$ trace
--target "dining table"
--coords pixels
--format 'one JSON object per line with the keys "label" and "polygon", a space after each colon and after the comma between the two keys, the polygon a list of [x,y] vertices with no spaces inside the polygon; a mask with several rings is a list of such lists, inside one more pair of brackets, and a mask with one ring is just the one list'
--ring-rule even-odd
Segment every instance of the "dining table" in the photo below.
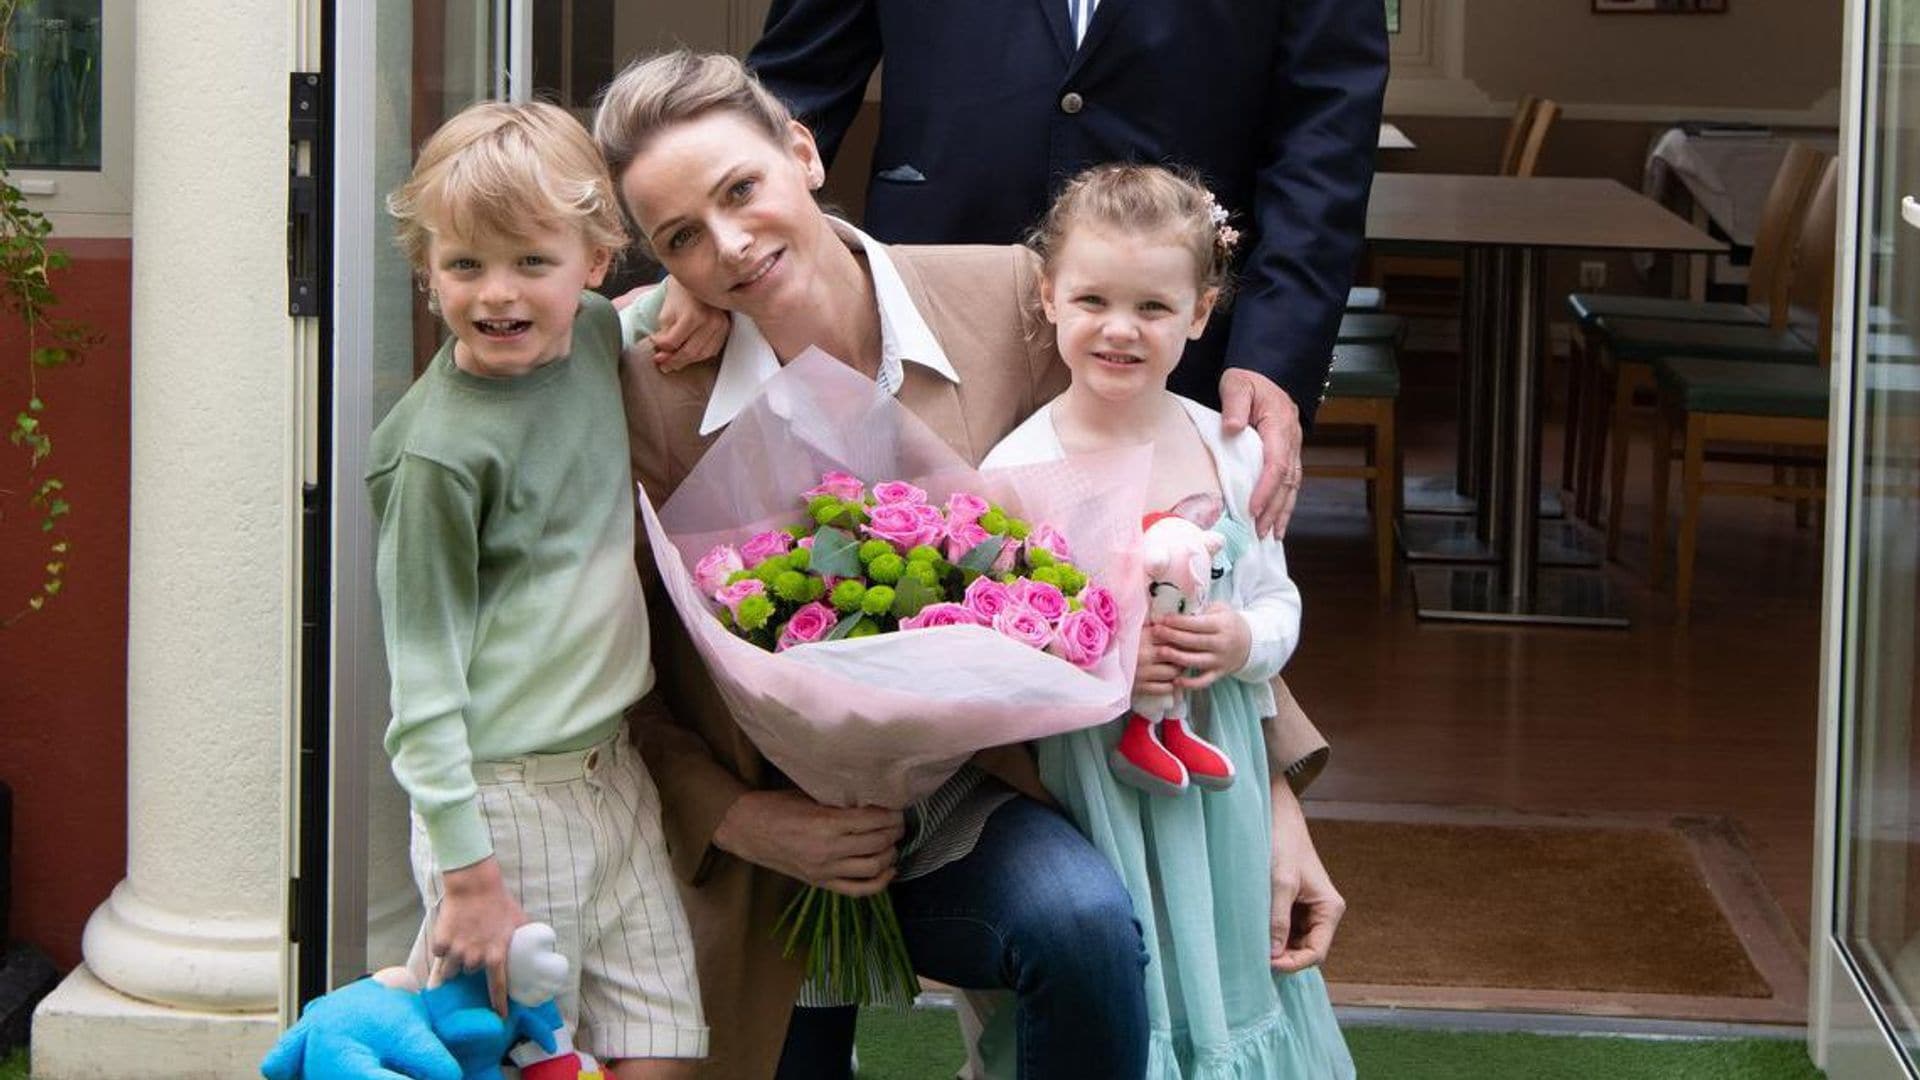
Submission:
{"label": "dining table", "polygon": [[1638,191],[1609,178],[1475,175],[1378,172],[1373,183],[1365,231],[1370,243],[1460,250],[1465,256],[1461,393],[1454,497],[1473,511],[1468,517],[1403,513],[1400,532],[1412,569],[1417,616],[1426,620],[1625,627],[1628,621],[1623,602],[1598,567],[1599,559],[1568,522],[1543,546],[1540,515],[1541,388],[1546,316],[1543,282],[1546,256],[1553,251],[1641,251],[1676,254],[1713,254],[1727,246]]}

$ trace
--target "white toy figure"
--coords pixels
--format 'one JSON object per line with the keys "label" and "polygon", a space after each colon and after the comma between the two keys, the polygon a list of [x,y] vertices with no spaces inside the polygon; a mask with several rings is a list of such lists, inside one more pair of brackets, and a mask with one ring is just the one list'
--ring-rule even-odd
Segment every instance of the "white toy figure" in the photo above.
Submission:
{"label": "white toy figure", "polygon": [[[1150,793],[1177,795],[1192,785],[1215,791],[1231,786],[1236,770],[1227,756],[1188,727],[1186,693],[1177,690],[1169,695],[1135,696],[1120,739],[1109,756],[1110,766],[1119,778]],[[1207,606],[1213,581],[1213,559],[1223,547],[1223,537],[1207,528],[1218,519],[1222,507],[1213,496],[1197,496],[1183,500],[1170,511],[1148,514],[1143,520],[1143,562],[1148,576],[1148,619],[1167,614],[1197,614]]]}

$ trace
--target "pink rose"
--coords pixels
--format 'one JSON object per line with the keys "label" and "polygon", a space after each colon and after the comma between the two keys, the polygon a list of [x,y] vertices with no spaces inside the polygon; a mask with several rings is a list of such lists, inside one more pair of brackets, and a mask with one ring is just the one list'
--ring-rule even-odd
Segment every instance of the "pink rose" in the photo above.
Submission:
{"label": "pink rose", "polygon": [[1039,524],[1031,529],[1026,541],[1030,548],[1036,547],[1046,549],[1059,560],[1071,562],[1072,558],[1068,544],[1063,534],[1049,524]]}
{"label": "pink rose", "polygon": [[838,615],[829,607],[817,601],[799,608],[781,630],[775,651],[782,651],[792,646],[819,641],[834,628],[838,621]]}
{"label": "pink rose", "polygon": [[732,574],[745,568],[740,552],[730,545],[720,545],[711,550],[698,561],[694,570],[694,576],[697,587],[704,593],[712,594],[727,584],[727,580]]}
{"label": "pink rose", "polygon": [[[884,503],[870,508],[868,523],[862,528],[866,535],[885,540],[904,550],[920,545],[934,543],[941,535],[945,525],[938,520],[938,511],[926,506],[904,503]],[[917,510],[931,510],[936,520],[930,524]]]}
{"label": "pink rose", "polygon": [[957,562],[976,546],[986,541],[990,535],[974,521],[948,522],[946,528],[946,559]]}
{"label": "pink rose", "polygon": [[793,539],[787,532],[776,530],[757,534],[740,548],[740,554],[748,566],[757,565],[767,559],[784,554],[792,547]]}
{"label": "pink rose", "polygon": [[1105,623],[1089,609],[1070,612],[1062,618],[1047,649],[1052,653],[1083,669],[1095,666],[1107,652],[1112,639],[1111,632]]}
{"label": "pink rose", "polygon": [[823,475],[819,485],[802,493],[802,498],[810,501],[814,498],[825,495],[848,501],[860,501],[864,494],[864,486],[858,478],[843,471],[829,471]]}
{"label": "pink rose", "polygon": [[993,618],[991,625],[993,629],[1017,641],[1037,649],[1044,649],[1054,635],[1052,628],[1048,621],[1032,609],[1018,606],[1008,606]]}
{"label": "pink rose", "polygon": [[963,492],[957,492],[950,495],[946,505],[946,511],[949,523],[972,522],[976,521],[990,509],[990,504],[983,498]]}
{"label": "pink rose", "polygon": [[1019,578],[1008,587],[1012,600],[1016,603],[1030,608],[1047,620],[1051,624],[1056,622],[1066,613],[1067,605],[1065,596],[1057,586],[1027,578]]}
{"label": "pink rose", "polygon": [[1119,615],[1117,602],[1109,590],[1103,587],[1089,584],[1079,593],[1078,597],[1083,609],[1094,614],[1104,623],[1110,633],[1117,631]]}
{"label": "pink rose", "polygon": [[751,596],[764,594],[766,590],[765,584],[757,579],[748,578],[720,588],[714,594],[715,600],[720,603],[737,616],[738,608],[741,602]]}
{"label": "pink rose", "polygon": [[982,576],[975,579],[965,590],[962,602],[984,622],[989,622],[1003,610],[1014,605],[1007,586],[986,576]]}
{"label": "pink rose", "polygon": [[998,575],[1007,573],[1013,569],[1018,554],[1021,548],[1020,543],[1010,540],[1003,546],[990,569],[990,573]]}
{"label": "pink rose", "polygon": [[927,500],[927,493],[923,489],[903,481],[890,481],[874,485],[873,494],[879,504],[901,503],[924,504]]}
{"label": "pink rose", "polygon": [[928,604],[916,615],[900,620],[899,630],[957,625],[982,625],[984,621],[971,609],[962,604],[949,602]]}

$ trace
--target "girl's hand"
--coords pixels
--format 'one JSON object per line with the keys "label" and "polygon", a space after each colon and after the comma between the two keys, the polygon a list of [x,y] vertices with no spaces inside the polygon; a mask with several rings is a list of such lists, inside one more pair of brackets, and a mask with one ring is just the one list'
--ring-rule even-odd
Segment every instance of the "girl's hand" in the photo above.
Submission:
{"label": "girl's hand", "polygon": [[1136,670],[1131,692],[1135,698],[1152,697],[1170,697],[1177,691],[1176,682],[1182,674],[1180,666],[1162,656],[1163,651],[1158,646],[1155,623],[1149,622],[1143,626],[1140,636]]}
{"label": "girl's hand", "polygon": [[730,314],[708,306],[691,296],[675,279],[668,277],[660,287],[668,290],[661,312],[658,329],[647,339],[654,349],[652,360],[662,371],[671,372],[687,366],[717,358],[724,346],[731,329]]}
{"label": "girl's hand", "polygon": [[1201,689],[1245,666],[1250,655],[1251,629],[1239,612],[1225,603],[1215,602],[1197,615],[1162,615],[1157,622],[1156,636],[1161,658],[1190,670],[1176,680],[1176,686],[1188,690]]}
{"label": "girl's hand", "polygon": [[490,1003],[503,1018],[508,1006],[506,967],[511,936],[516,928],[531,920],[506,890],[496,858],[490,856],[476,863],[443,874],[446,893],[440,904],[430,940],[432,962],[428,984],[430,988],[465,971],[486,971]]}

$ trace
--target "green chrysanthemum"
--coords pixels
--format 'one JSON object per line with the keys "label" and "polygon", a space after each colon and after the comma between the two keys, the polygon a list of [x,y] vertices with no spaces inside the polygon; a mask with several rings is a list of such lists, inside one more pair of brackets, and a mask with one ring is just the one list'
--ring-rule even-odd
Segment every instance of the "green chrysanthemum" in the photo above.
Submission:
{"label": "green chrysanthemum", "polygon": [[756,594],[741,601],[736,610],[735,619],[738,626],[745,631],[752,632],[763,628],[775,610],[773,602],[763,594]]}
{"label": "green chrysanthemum", "polygon": [[772,590],[781,600],[797,604],[807,602],[810,598],[809,576],[794,570],[787,570],[780,573],[772,584]]}
{"label": "green chrysanthemum", "polygon": [[860,581],[850,579],[841,581],[833,588],[831,596],[831,605],[837,612],[848,614],[862,609],[862,601],[867,590],[865,585]]}
{"label": "green chrysanthemum", "polygon": [[898,582],[908,563],[897,554],[890,552],[877,557],[868,566],[868,576],[873,582],[883,585],[891,585]]}
{"label": "green chrysanthemum", "polygon": [[879,617],[887,614],[895,600],[895,590],[887,585],[875,585],[867,589],[861,603],[861,610],[867,615]]}

